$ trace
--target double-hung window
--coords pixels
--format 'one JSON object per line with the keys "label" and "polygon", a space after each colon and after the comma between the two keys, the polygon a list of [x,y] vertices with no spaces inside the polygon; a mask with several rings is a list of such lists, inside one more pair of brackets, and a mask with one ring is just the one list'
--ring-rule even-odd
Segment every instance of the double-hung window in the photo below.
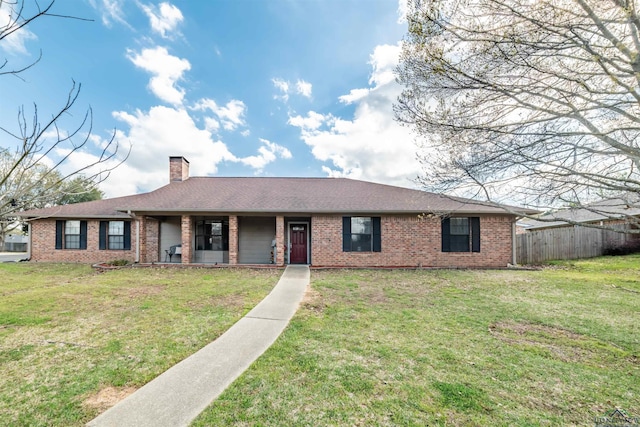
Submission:
{"label": "double-hung window", "polygon": [[64,247],[67,249],[80,249],[80,220],[71,220],[65,222],[64,235]]}
{"label": "double-hung window", "polygon": [[343,217],[343,252],[381,252],[381,246],[380,217]]}
{"label": "double-hung window", "polygon": [[480,217],[451,217],[442,219],[442,252],[480,252]]}
{"label": "double-hung window", "polygon": [[120,250],[124,249],[124,221],[109,221],[108,230],[108,236],[107,249],[114,250]]}
{"label": "double-hung window", "polygon": [[87,222],[79,220],[58,220],[56,223],[56,228],[55,249],[86,249],[87,243]]}
{"label": "double-hung window", "polygon": [[131,250],[131,221],[100,221],[99,240],[99,250]]}

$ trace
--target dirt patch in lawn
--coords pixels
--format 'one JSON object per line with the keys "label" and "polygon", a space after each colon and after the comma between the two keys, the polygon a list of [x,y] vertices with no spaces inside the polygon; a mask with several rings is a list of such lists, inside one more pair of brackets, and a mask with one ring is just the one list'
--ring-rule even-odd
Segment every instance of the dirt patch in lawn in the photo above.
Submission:
{"label": "dirt patch in lawn", "polygon": [[110,408],[137,390],[135,387],[113,387],[109,386],[104,388],[97,393],[86,398],[83,402],[83,406],[103,412]]}
{"label": "dirt patch in lawn", "polygon": [[305,309],[315,313],[321,313],[325,310],[327,306],[324,301],[320,293],[311,286],[306,292],[301,302],[301,306]]}
{"label": "dirt patch in lawn", "polygon": [[186,304],[190,309],[202,309],[206,307],[218,307],[226,309],[240,309],[244,307],[246,298],[245,296],[238,294],[231,294],[227,295],[218,295],[205,298],[198,301],[191,301]]}
{"label": "dirt patch in lawn", "polygon": [[534,351],[546,356],[556,358],[566,362],[588,362],[599,358],[623,355],[624,351],[617,347],[589,336],[579,334],[562,328],[538,324],[522,323],[499,322],[489,326],[489,331],[495,338],[512,345],[518,346],[525,350]]}
{"label": "dirt patch in lawn", "polygon": [[143,298],[145,297],[158,295],[165,291],[168,285],[150,285],[148,286],[142,286],[124,289],[117,291],[118,296],[122,296],[127,297],[131,299]]}

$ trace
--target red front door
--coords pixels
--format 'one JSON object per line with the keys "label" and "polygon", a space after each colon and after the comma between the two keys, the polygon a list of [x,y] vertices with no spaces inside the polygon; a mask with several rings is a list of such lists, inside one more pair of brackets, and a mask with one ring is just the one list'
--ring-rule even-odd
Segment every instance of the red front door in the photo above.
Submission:
{"label": "red front door", "polygon": [[307,224],[292,224],[290,230],[290,264],[307,264]]}

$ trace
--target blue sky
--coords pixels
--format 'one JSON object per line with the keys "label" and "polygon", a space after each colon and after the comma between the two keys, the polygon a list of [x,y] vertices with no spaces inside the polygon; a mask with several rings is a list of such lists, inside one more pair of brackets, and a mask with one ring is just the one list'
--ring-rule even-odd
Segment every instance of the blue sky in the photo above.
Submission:
{"label": "blue sky", "polygon": [[[151,190],[168,183],[168,156],[183,155],[190,161],[192,176],[342,176],[410,187],[421,169],[415,158],[416,146],[411,132],[394,121],[392,105],[401,90],[393,75],[406,25],[401,18],[402,2],[390,0],[297,0],[187,1],[155,2],[123,0],[56,0],[52,12],[94,20],[90,21],[44,17],[0,44],[0,57],[16,68],[33,61],[42,50],[42,60],[19,78],[7,76],[0,77],[0,126],[15,131],[18,108],[23,105],[30,119],[35,101],[41,119],[47,118],[63,103],[74,79],[83,86],[72,114],[63,119],[61,132],[69,132],[80,122],[88,106],[93,109],[93,133],[86,150],[74,154],[65,168],[78,167],[94,157],[114,129],[123,154],[131,147],[130,157],[101,184],[108,198]],[[0,132],[0,145],[8,147],[16,142]],[[6,23],[7,9],[0,11],[0,24]],[[52,161],[65,151],[52,152]]]}

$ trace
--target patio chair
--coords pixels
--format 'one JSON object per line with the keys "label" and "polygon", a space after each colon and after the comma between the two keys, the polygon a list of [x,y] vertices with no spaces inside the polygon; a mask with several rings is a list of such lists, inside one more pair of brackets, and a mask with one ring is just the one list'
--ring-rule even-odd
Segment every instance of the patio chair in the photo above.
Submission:
{"label": "patio chair", "polygon": [[168,250],[165,250],[165,262],[167,262],[167,257],[168,259],[170,264],[172,261],[172,257],[175,255],[180,255],[181,253],[181,244],[178,245],[174,245],[170,246]]}

